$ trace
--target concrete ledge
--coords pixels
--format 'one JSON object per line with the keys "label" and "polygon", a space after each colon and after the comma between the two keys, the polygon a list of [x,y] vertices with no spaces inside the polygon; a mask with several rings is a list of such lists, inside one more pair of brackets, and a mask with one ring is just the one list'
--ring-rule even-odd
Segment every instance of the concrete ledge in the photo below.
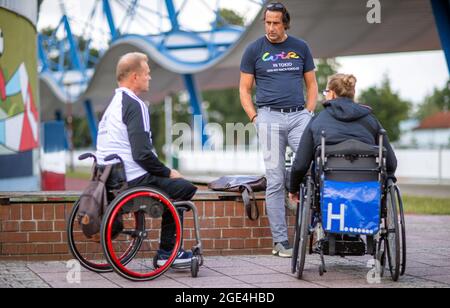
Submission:
{"label": "concrete ledge", "polygon": [[[42,192],[0,192],[0,205],[32,203],[65,203],[77,201],[82,192],[77,191],[53,192],[46,191]],[[241,196],[239,193],[222,192],[218,192],[206,190],[199,190],[193,200],[194,201],[208,201],[231,200],[240,200]],[[257,193],[255,196],[257,200],[264,200],[265,197],[264,193]]]}

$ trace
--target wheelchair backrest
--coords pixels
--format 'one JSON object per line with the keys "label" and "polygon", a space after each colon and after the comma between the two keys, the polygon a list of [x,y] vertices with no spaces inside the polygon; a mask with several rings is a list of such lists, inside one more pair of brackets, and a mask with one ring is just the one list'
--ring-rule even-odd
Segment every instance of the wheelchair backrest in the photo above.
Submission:
{"label": "wheelchair backrest", "polygon": [[[106,187],[108,194],[108,200],[111,201],[115,198],[116,195],[127,188],[127,181],[125,169],[124,165],[120,162],[113,165],[111,172],[108,178],[106,183]],[[101,173],[106,167],[102,165],[96,165],[96,169],[97,167]]]}
{"label": "wheelchair backrest", "polygon": [[[379,150],[378,146],[371,145],[355,140],[348,140],[344,142],[336,145],[327,145],[325,148],[325,160],[322,166],[322,170],[325,180],[339,181],[344,182],[362,182],[379,181],[380,169],[379,158]],[[321,145],[317,150],[316,157],[321,157]]]}

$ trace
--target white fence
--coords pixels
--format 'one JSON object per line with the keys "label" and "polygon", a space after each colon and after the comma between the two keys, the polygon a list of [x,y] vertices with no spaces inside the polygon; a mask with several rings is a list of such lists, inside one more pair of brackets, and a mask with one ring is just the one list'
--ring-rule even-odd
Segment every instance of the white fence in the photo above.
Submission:
{"label": "white fence", "polygon": [[397,175],[399,178],[423,180],[432,180],[441,182],[450,180],[450,150],[396,150],[396,153],[398,161],[398,166]]}
{"label": "white fence", "polygon": [[[257,152],[181,152],[179,156],[179,168],[183,173],[196,175],[209,174],[264,174],[264,164],[262,154]],[[396,150],[398,162],[397,177],[401,179],[414,182],[430,181],[437,182],[450,182],[450,150]]]}
{"label": "white fence", "polygon": [[[252,151],[244,151],[212,152],[208,151],[202,152],[195,152],[187,151],[179,153],[179,169],[184,174],[196,176],[209,175],[234,174],[264,174],[265,170],[262,153]],[[420,182],[424,181],[443,182],[450,182],[450,150],[409,150],[396,150],[398,164],[397,177],[403,180]],[[89,168],[92,163],[91,159],[81,163],[77,159],[78,155],[86,151],[75,152],[74,162],[76,167],[82,167]],[[67,163],[69,164],[71,155],[67,155]]]}

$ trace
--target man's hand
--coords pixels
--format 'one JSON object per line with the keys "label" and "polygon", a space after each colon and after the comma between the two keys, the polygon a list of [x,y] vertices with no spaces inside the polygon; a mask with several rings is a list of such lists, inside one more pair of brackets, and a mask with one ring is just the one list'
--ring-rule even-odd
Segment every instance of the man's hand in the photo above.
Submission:
{"label": "man's hand", "polygon": [[294,193],[296,194],[289,193],[289,198],[292,202],[299,203],[299,193]]}
{"label": "man's hand", "polygon": [[173,179],[180,179],[184,177],[177,171],[178,170],[173,169],[171,171],[170,178]]}

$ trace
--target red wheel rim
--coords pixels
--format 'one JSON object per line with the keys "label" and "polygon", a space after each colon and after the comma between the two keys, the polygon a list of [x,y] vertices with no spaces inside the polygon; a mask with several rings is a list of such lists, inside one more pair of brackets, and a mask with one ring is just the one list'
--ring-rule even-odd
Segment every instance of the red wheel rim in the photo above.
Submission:
{"label": "red wheel rim", "polygon": [[[161,195],[151,192],[137,192],[125,198],[115,207],[110,219],[108,221],[106,238],[108,250],[110,255],[113,262],[120,270],[129,275],[134,277],[141,278],[149,278],[157,276],[164,272],[173,262],[177,255],[181,245],[181,224],[178,218],[178,214],[175,208],[172,203]],[[168,207],[172,215],[175,219],[176,229],[176,243],[171,255],[165,265],[161,267],[150,273],[144,274],[131,271],[122,264],[116,254],[113,247],[112,238],[112,230],[113,224],[121,208],[129,201],[134,198],[143,196],[150,197],[154,198],[158,200]]]}

